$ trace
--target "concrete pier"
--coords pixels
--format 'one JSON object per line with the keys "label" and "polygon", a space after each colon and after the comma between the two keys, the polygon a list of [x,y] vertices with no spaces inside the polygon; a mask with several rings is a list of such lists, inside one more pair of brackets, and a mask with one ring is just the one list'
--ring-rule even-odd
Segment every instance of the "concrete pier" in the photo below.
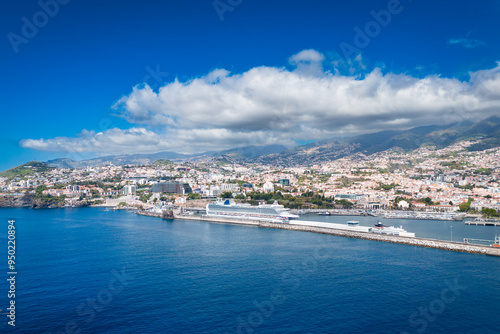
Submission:
{"label": "concrete pier", "polygon": [[175,215],[176,220],[177,219],[205,221],[213,223],[233,224],[240,225],[256,226],[264,228],[284,229],[289,230],[309,232],[334,235],[346,237],[410,245],[414,246],[431,248],[461,252],[481,254],[500,257],[500,248],[446,241],[413,237],[406,237],[390,235],[376,234],[368,232],[357,231],[346,225],[336,224],[343,228],[311,226],[314,224],[301,225],[292,223],[272,223],[265,221],[241,219],[222,217],[217,217],[185,215]]}
{"label": "concrete pier", "polygon": [[468,225],[474,225],[491,226],[500,226],[500,221],[466,221],[465,224]]}

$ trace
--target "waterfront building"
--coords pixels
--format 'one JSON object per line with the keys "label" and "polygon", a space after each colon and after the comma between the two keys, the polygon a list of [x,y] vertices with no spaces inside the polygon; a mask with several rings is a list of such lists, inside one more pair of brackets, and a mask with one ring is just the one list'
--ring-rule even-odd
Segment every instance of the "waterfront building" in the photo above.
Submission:
{"label": "waterfront building", "polygon": [[408,201],[402,200],[398,202],[398,207],[401,209],[405,210],[409,209],[409,203],[407,202]]}
{"label": "waterfront building", "polygon": [[152,190],[153,193],[169,193],[185,195],[192,193],[192,190],[189,184],[175,181],[170,181],[172,182],[167,182],[157,183],[153,185]]}
{"label": "waterfront building", "polygon": [[368,197],[363,198],[358,201],[358,207],[369,210],[375,210],[380,209],[383,207],[388,207],[390,202],[386,199],[368,196]]}

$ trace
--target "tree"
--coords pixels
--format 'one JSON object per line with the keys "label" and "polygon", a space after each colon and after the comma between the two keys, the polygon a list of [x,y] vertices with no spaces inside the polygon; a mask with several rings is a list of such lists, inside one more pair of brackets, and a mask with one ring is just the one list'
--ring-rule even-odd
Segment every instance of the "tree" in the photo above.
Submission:
{"label": "tree", "polygon": [[231,198],[233,197],[231,192],[227,191],[223,192],[220,196],[222,198]]}
{"label": "tree", "polygon": [[494,209],[490,208],[482,208],[481,213],[486,216],[489,217],[497,217],[499,216],[498,212]]}
{"label": "tree", "polygon": [[192,199],[193,200],[197,199],[201,199],[201,194],[197,193],[192,193],[188,195],[188,199]]}
{"label": "tree", "polygon": [[466,212],[470,210],[470,206],[473,200],[473,198],[469,197],[467,202],[463,203],[459,205],[459,211],[462,212]]}
{"label": "tree", "polygon": [[47,189],[47,186],[43,185],[38,186],[35,190],[36,192],[36,195],[38,195],[42,194],[43,191]]}
{"label": "tree", "polygon": [[338,204],[342,205],[344,209],[345,208],[349,208],[353,206],[354,204],[351,202],[347,200],[343,199],[341,200],[335,200],[335,203]]}
{"label": "tree", "polygon": [[95,189],[91,189],[92,198],[96,198],[99,197],[99,191]]}

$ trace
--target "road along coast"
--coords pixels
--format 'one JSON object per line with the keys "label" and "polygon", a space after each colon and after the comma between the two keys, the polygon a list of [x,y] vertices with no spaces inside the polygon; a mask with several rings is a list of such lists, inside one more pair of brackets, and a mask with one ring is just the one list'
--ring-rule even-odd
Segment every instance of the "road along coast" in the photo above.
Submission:
{"label": "road along coast", "polygon": [[203,221],[215,223],[232,224],[252,226],[256,226],[266,228],[282,229],[327,234],[346,237],[410,245],[415,246],[462,252],[495,256],[500,256],[500,248],[476,245],[440,240],[379,234],[367,232],[354,231],[346,225],[345,228],[311,226],[315,222],[307,222],[307,225],[301,225],[299,221],[292,221],[292,223],[272,223],[265,221],[241,219],[222,217],[191,215],[175,215],[176,219]]}

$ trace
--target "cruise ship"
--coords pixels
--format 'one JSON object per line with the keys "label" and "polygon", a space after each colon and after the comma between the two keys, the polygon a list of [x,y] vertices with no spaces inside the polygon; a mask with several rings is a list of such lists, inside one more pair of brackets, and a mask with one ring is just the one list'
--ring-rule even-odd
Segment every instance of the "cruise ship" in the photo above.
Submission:
{"label": "cruise ship", "polygon": [[275,201],[274,204],[261,204],[257,206],[252,206],[249,204],[239,204],[230,199],[221,200],[221,199],[213,203],[207,204],[206,209],[206,214],[209,216],[227,217],[245,219],[268,220],[287,220],[300,218],[299,216],[290,213],[289,210]]}

